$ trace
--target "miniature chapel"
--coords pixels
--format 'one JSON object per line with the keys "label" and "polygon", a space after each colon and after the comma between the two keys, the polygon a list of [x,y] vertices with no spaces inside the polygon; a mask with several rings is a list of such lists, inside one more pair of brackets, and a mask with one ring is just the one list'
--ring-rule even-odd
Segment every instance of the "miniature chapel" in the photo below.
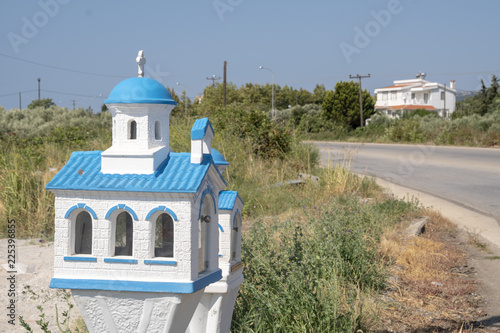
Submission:
{"label": "miniature chapel", "polygon": [[55,194],[55,213],[54,274],[49,287],[70,289],[90,332],[229,332],[233,308],[239,287],[243,280],[241,260],[241,214],[243,203],[237,192],[224,190],[227,184],[221,173],[228,164],[222,155],[210,146],[215,133],[208,118],[195,120],[191,133],[191,152],[177,153],[171,150],[169,144],[169,115],[176,104],[167,89],[160,82],[143,76],[145,59],[141,50],[138,57],[139,77],[126,79],[114,87],[105,102],[112,116],[112,146],[104,151],[74,152],[67,163],[45,187]]}

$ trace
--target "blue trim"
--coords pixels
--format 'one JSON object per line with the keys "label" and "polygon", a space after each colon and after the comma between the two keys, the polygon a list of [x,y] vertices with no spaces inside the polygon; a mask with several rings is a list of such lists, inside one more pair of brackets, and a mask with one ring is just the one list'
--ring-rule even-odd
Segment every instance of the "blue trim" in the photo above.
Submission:
{"label": "blue trim", "polygon": [[97,216],[94,210],[87,206],[83,203],[78,203],[78,204],[73,206],[69,208],[64,217],[68,219],[70,215],[75,209],[82,208],[86,210],[91,214],[94,219],[97,219]]}
{"label": "blue trim", "polygon": [[138,218],[135,212],[129,207],[124,204],[118,204],[118,205],[111,208],[110,208],[106,214],[105,218],[108,219],[112,213],[116,210],[121,209],[123,209],[130,213],[132,215],[133,219],[137,221],[138,219]]}
{"label": "blue trim", "polygon": [[138,218],[136,214],[130,207],[126,206],[125,207],[124,209],[130,213],[137,222]]}
{"label": "blue trim", "polygon": [[219,222],[218,226],[220,230],[220,231],[224,232],[223,228]]}
{"label": "blue trim", "polygon": [[63,257],[64,261],[72,261],[89,262],[97,262],[97,258],[95,257],[84,257],[68,256]]}
{"label": "blue trim", "polygon": [[173,260],[149,260],[145,259],[144,262],[144,264],[157,265],[168,265],[173,266],[177,265],[177,261]]}
{"label": "blue trim", "polygon": [[178,221],[178,219],[175,213],[170,209],[164,206],[158,206],[158,207],[151,210],[149,212],[146,217],[146,220],[148,220],[155,212],[160,211],[165,211],[172,216],[175,221]]}
{"label": "blue trim", "polygon": [[213,200],[214,206],[214,214],[217,214],[217,207],[215,198],[213,192],[210,187],[206,186],[208,187],[202,192],[200,204],[200,208],[198,218],[199,220],[201,216],[201,212],[203,201],[204,198],[207,193],[210,194]]}
{"label": "blue trim", "polygon": [[104,262],[107,263],[128,263],[135,264],[139,261],[136,259],[131,259],[113,258],[104,258]]}
{"label": "blue trim", "polygon": [[222,254],[217,255],[219,256],[219,258],[223,256]]}
{"label": "blue trim", "polygon": [[174,293],[189,294],[200,290],[212,283],[219,281],[222,277],[222,272],[220,269],[207,275],[195,281],[185,282],[159,282],[137,281],[115,280],[74,279],[51,278],[50,288],[67,289],[94,290],[126,291],[147,292],[157,292]]}

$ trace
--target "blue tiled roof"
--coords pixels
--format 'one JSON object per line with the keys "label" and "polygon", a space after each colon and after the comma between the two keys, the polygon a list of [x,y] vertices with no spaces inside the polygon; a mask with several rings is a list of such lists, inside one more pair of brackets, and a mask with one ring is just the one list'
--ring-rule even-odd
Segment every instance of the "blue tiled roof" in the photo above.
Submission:
{"label": "blue tiled roof", "polygon": [[149,175],[127,174],[122,175],[118,174],[104,174],[100,172],[101,168],[101,151],[91,151],[89,152],[74,152],[67,163],[54,177],[46,186],[46,189],[84,190],[107,191],[152,192],[176,192],[193,193],[197,191],[211,164],[213,163],[211,155],[203,155],[203,161],[199,164],[194,164],[190,163],[190,153],[175,153],[171,152],[168,157],[158,168],[153,174]]}
{"label": "blue tiled roof", "polygon": [[220,191],[219,194],[218,206],[219,210],[232,210],[233,208],[237,198],[242,202],[243,202],[239,196],[237,191]]}
{"label": "blue tiled roof", "polygon": [[208,118],[207,117],[205,118],[197,119],[193,125],[191,132],[191,139],[194,140],[202,140],[205,135],[208,127],[209,128],[211,129],[212,133],[214,132],[213,128]]}
{"label": "blue tiled roof", "polygon": [[229,165],[229,164],[221,153],[215,149],[212,148],[211,151],[213,160],[215,165]]}
{"label": "blue tiled roof", "polygon": [[165,87],[159,82],[153,79],[144,77],[135,77],[124,80],[115,86],[104,103],[108,104],[119,103],[121,104],[126,103],[141,103],[164,104],[178,105],[172,98],[171,95]]}

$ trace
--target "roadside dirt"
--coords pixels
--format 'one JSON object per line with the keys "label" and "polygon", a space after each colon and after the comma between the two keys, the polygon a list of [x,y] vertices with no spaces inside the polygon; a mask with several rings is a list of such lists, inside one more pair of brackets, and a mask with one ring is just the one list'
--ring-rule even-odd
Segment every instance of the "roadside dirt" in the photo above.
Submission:
{"label": "roadside dirt", "polygon": [[[381,179],[376,179],[378,184],[386,189],[396,197],[417,200],[424,206],[436,211],[453,223],[457,233],[456,240],[452,237],[447,241],[449,246],[456,245],[466,253],[467,261],[466,266],[462,265],[464,272],[457,272],[464,275],[475,281],[478,297],[478,306],[481,311],[470,321],[471,327],[464,326],[460,332],[472,331],[485,332],[500,332],[500,225],[495,219],[434,196],[385,181]],[[447,332],[447,330],[422,330],[426,332]],[[414,332],[422,332],[418,329]],[[457,330],[449,330],[454,333]]]}
{"label": "roadside dirt", "polygon": [[[53,244],[36,240],[16,240],[16,263],[26,264],[27,274],[15,274],[15,288],[14,287],[15,297],[9,297],[10,281],[6,279],[13,276],[2,267],[0,271],[1,288],[0,295],[0,303],[3,309],[0,322],[0,332],[27,332],[19,323],[19,316],[21,316],[34,332],[43,332],[36,321],[40,320],[41,311],[36,306],[42,306],[44,317],[43,322],[49,322],[48,329],[54,333],[59,331],[56,322],[56,305],[59,313],[58,317],[61,324],[65,319],[63,312],[69,309],[68,300],[71,304],[75,304],[69,293],[62,290],[48,288],[53,274],[53,259],[54,251]],[[7,264],[7,239],[0,239],[0,264]],[[70,312],[70,326],[73,332],[78,319],[82,320],[76,305]],[[15,325],[9,324],[7,314],[11,311],[7,308],[11,299],[15,299]],[[60,325],[63,330],[66,325]]]}
{"label": "roadside dirt", "polygon": [[383,258],[389,258],[392,263],[387,291],[381,296],[380,323],[375,331],[382,332],[500,332],[500,318],[490,313],[496,313],[498,290],[495,290],[493,281],[497,281],[499,257],[495,255],[490,247],[476,235],[458,228],[440,214],[429,210],[426,215],[430,216],[430,221],[426,224],[424,233],[419,236],[406,236],[404,230],[406,223],[382,240],[380,252]]}

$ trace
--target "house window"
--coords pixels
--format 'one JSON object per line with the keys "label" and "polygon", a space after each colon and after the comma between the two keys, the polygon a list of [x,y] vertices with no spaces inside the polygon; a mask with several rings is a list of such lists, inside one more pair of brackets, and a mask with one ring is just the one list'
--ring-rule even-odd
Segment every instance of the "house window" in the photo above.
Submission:
{"label": "house window", "polygon": [[133,227],[132,218],[128,212],[122,212],[116,217],[115,242],[115,255],[132,256],[133,231]]}
{"label": "house window", "polygon": [[397,92],[391,92],[391,100],[396,100],[397,96]]}
{"label": "house window", "polygon": [[212,210],[213,204],[211,196],[208,193],[202,200],[202,204],[200,218],[198,222],[198,269],[199,275],[205,271],[209,268],[209,254],[210,232],[209,225],[212,218],[214,214]]}
{"label": "house window", "polygon": [[411,98],[413,101],[416,97],[415,93],[411,93]]}
{"label": "house window", "polygon": [[429,93],[424,93],[424,103],[427,104],[429,100]]}
{"label": "house window", "polygon": [[161,126],[160,121],[155,121],[155,140],[161,140],[162,133],[161,132]]}
{"label": "house window", "polygon": [[394,118],[396,117],[396,111],[391,111],[391,115],[393,119]]}
{"label": "house window", "polygon": [[445,98],[445,92],[441,92],[440,96],[441,94],[441,100],[444,100]]}
{"label": "house window", "polygon": [[75,243],[74,254],[92,254],[92,219],[90,214],[86,211],[82,211],[77,215],[75,223],[74,237]]}
{"label": "house window", "polygon": [[381,97],[382,101],[386,101],[387,99],[387,92],[383,92],[381,95]]}
{"label": "house window", "polygon": [[134,140],[137,139],[137,125],[136,121],[132,120],[129,124],[129,138],[130,140]]}
{"label": "house window", "polygon": [[156,219],[155,228],[155,247],[154,249],[155,253],[155,257],[173,257],[174,235],[174,230],[173,219],[169,214],[163,213]]}
{"label": "house window", "polygon": [[241,234],[241,216],[239,213],[235,218],[233,227],[231,231],[231,260],[235,261],[240,255],[241,254],[237,253],[238,249],[240,248],[239,243],[241,239],[240,232]]}

